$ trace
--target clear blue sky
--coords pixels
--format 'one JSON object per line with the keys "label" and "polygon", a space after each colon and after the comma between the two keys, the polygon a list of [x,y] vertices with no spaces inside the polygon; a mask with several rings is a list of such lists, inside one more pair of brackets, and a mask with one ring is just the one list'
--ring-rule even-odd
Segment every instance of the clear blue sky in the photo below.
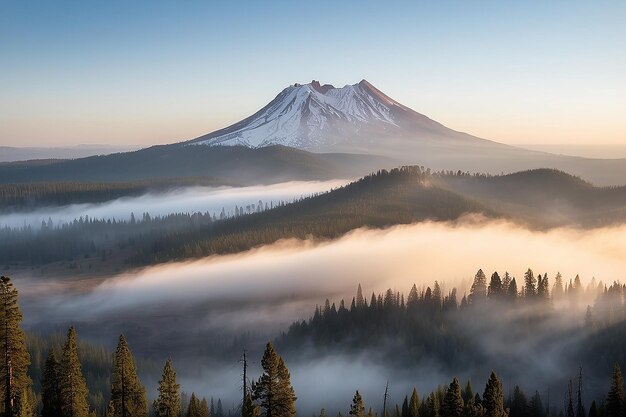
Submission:
{"label": "clear blue sky", "polygon": [[626,2],[546,1],[429,1],[425,2],[363,1],[263,1],[214,3],[207,1],[0,1],[0,145],[62,145],[84,143],[137,144],[167,143],[192,138],[243,118],[264,105],[288,84],[316,79],[337,85],[351,84],[365,78],[397,100],[457,130],[508,143],[626,143]]}

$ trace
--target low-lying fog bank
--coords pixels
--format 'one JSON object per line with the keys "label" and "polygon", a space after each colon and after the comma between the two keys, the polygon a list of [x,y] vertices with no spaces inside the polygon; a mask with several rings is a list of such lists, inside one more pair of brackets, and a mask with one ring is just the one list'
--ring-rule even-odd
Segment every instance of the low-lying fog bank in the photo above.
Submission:
{"label": "low-lying fog bank", "polygon": [[91,204],[74,204],[66,206],[40,208],[34,211],[0,214],[0,227],[17,227],[28,226],[37,227],[51,219],[53,226],[66,223],[82,217],[101,219],[129,220],[132,212],[138,219],[146,212],[153,216],[162,216],[174,213],[208,212],[219,217],[222,210],[228,215],[233,215],[236,206],[245,208],[254,205],[256,209],[260,201],[269,206],[283,201],[285,202],[323,192],[345,185],[348,180],[332,180],[328,181],[296,181],[267,185],[239,187],[191,187],[177,188],[167,192],[155,193],[148,193],[138,197],[125,197],[103,203]]}

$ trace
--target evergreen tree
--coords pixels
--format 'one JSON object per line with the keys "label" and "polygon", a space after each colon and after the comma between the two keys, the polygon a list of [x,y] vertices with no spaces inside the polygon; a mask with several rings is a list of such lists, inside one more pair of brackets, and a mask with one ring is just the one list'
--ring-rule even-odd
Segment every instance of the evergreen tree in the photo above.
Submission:
{"label": "evergreen tree", "polygon": [[35,395],[31,387],[28,387],[23,389],[18,398],[18,402],[16,404],[16,411],[15,415],[18,417],[34,417],[35,413],[35,409],[37,405]]}
{"label": "evergreen tree", "polygon": [[533,417],[543,417],[544,415],[545,414],[541,397],[538,391],[537,390],[531,399],[530,406],[530,412]]}
{"label": "evergreen tree", "polygon": [[509,299],[515,301],[518,296],[518,289],[517,285],[516,280],[515,278],[512,278],[508,289],[507,295]]}
{"label": "evergreen tree", "polygon": [[196,396],[194,392],[192,392],[189,402],[188,408],[186,414],[187,417],[200,417],[200,402]]}
{"label": "evergreen tree", "polygon": [[60,364],[60,384],[61,412],[63,417],[89,417],[88,396],[88,391],[82,370],[78,355],[76,330],[73,326],[69,329],[66,342],[63,349],[62,358]]}
{"label": "evergreen tree", "polygon": [[524,275],[524,284],[525,296],[528,298],[533,298],[536,294],[536,285],[537,281],[532,270],[531,271],[530,267]]}
{"label": "evergreen tree", "polygon": [[283,359],[279,356],[270,341],[268,342],[261,363],[263,369],[263,373],[259,380],[253,386],[253,400],[259,401],[261,406],[264,410],[264,417],[291,417],[295,416],[295,405],[296,397],[290,381],[290,375]]}
{"label": "evergreen tree", "polygon": [[480,302],[485,299],[487,290],[486,277],[482,269],[479,269],[476,274],[471,288],[469,298],[470,304],[475,304]]}
{"label": "evergreen tree", "polygon": [[486,385],[483,397],[482,404],[485,410],[485,417],[506,417],[508,413],[504,406],[503,392],[502,385],[495,373],[492,372]]}
{"label": "evergreen tree", "polygon": [[464,403],[462,398],[461,387],[457,378],[454,378],[450,384],[446,392],[441,408],[441,417],[461,417],[464,409]]}
{"label": "evergreen tree", "polygon": [[562,276],[559,271],[557,274],[555,278],[555,282],[552,291],[552,295],[555,300],[559,299],[563,296],[564,292]]}
{"label": "evergreen tree", "polygon": [[366,416],[365,411],[365,406],[363,402],[363,400],[358,390],[357,390],[354,397],[353,398],[352,403],[350,407],[349,415],[353,417],[364,417]]}
{"label": "evergreen tree", "polygon": [[20,396],[30,388],[31,382],[27,372],[30,361],[30,357],[26,348],[24,333],[20,326],[22,319],[22,314],[18,302],[18,292],[8,277],[0,276],[0,354],[3,359],[0,362],[0,385],[4,408],[4,413],[8,417],[18,414],[18,404],[26,401],[21,401]]}
{"label": "evergreen tree", "polygon": [[607,396],[606,403],[606,417],[624,417],[626,414],[626,394],[624,386],[624,381],[620,367],[617,363],[614,366],[612,381],[610,390]]}
{"label": "evergreen tree", "polygon": [[494,272],[491,276],[489,285],[488,290],[488,297],[491,299],[498,299],[502,293],[503,287],[502,281],[498,273]]}
{"label": "evergreen tree", "polygon": [[425,404],[426,416],[424,417],[440,417],[440,401],[435,393],[431,393],[428,397]]}
{"label": "evergreen tree", "polygon": [[242,406],[242,417],[257,417],[261,414],[259,408],[253,401],[252,396],[250,393],[246,393]]}
{"label": "evergreen tree", "polygon": [[44,367],[41,385],[42,386],[41,390],[42,404],[41,417],[57,417],[61,415],[61,403],[60,380],[60,365],[55,356],[54,351],[50,348]]}
{"label": "evergreen tree", "polygon": [[178,416],[180,408],[179,385],[176,380],[176,374],[171,359],[168,359],[165,364],[161,380],[159,381],[158,392],[158,396],[154,403],[155,417],[174,417]]}
{"label": "evergreen tree", "polygon": [[[199,416],[202,417],[210,417],[210,413],[208,405],[206,398],[203,397],[201,401],[200,402],[200,407]],[[256,417],[254,414],[250,417]],[[249,399],[249,395],[248,393],[248,397]]]}
{"label": "evergreen tree", "polygon": [[110,398],[115,410],[115,417],[147,417],[148,411],[145,389],[141,384],[137,374],[133,356],[123,335],[120,335],[114,359],[111,390],[111,394]]}
{"label": "evergreen tree", "polygon": [[408,416],[411,417],[419,417],[419,407],[420,407],[418,394],[416,388],[414,387],[409,401],[408,408]]}
{"label": "evergreen tree", "polygon": [[513,395],[510,406],[510,417],[526,417],[528,414],[528,402],[526,396],[519,386],[516,385],[513,391]]}
{"label": "evergreen tree", "polygon": [[472,399],[473,399],[474,395],[471,383],[472,382],[468,379],[465,387],[462,393],[462,395],[463,399],[466,404]]}

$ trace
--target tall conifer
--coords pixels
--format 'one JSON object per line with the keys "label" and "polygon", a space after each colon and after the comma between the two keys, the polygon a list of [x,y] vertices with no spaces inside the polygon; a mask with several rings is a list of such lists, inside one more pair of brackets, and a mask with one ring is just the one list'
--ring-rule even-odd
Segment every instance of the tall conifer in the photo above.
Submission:
{"label": "tall conifer", "polygon": [[154,403],[155,417],[174,417],[178,416],[180,408],[179,385],[176,380],[176,374],[171,359],[168,359],[165,364],[161,380],[159,381],[158,392],[158,396]]}
{"label": "tall conifer", "polygon": [[133,356],[123,335],[120,335],[114,358],[111,392],[111,401],[113,404],[115,412],[115,417],[146,417],[148,413],[145,389],[141,384],[137,374]]}
{"label": "tall conifer", "polygon": [[0,385],[5,414],[8,417],[18,414],[18,405],[27,401],[20,398],[32,384],[27,372],[30,361],[30,357],[26,348],[24,333],[20,326],[22,319],[22,314],[18,302],[18,291],[13,285],[9,277],[1,276],[0,281],[0,357]]}
{"label": "tall conifer", "polygon": [[61,405],[61,412],[63,417],[88,417],[89,413],[88,400],[87,402],[88,391],[79,359],[77,345],[77,337],[75,328],[71,327],[68,332],[67,339],[63,349],[62,358],[60,364],[60,383]]}

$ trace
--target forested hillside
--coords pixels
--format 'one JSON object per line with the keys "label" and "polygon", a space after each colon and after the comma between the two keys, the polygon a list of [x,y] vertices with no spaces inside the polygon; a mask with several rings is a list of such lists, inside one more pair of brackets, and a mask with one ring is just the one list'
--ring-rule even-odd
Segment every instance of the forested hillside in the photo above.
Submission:
{"label": "forested hillside", "polygon": [[[127,267],[220,254],[239,252],[287,238],[333,239],[359,227],[379,228],[428,220],[437,221],[455,220],[468,213],[478,213],[489,218],[502,218],[538,229],[561,226],[592,227],[621,223],[626,220],[626,187],[595,187],[577,178],[558,171],[540,170],[495,177],[477,174],[442,172],[433,173],[421,167],[404,167],[388,171],[382,170],[335,190],[290,202],[263,203],[237,208],[234,213],[180,213],[163,216],[151,216],[148,211],[130,220],[82,218],[61,226],[43,222],[42,227],[5,228],[0,230],[0,262],[8,266],[26,263],[40,265],[55,262],[64,262],[67,268],[97,270],[106,262],[107,269],[121,270]],[[163,189],[192,181],[203,181],[211,183],[213,179],[182,179],[167,181],[152,181],[123,184],[56,184],[7,185],[0,188],[11,204],[28,205],[38,199],[69,202],[79,199],[99,200],[122,194],[137,193],[150,189]]]}

